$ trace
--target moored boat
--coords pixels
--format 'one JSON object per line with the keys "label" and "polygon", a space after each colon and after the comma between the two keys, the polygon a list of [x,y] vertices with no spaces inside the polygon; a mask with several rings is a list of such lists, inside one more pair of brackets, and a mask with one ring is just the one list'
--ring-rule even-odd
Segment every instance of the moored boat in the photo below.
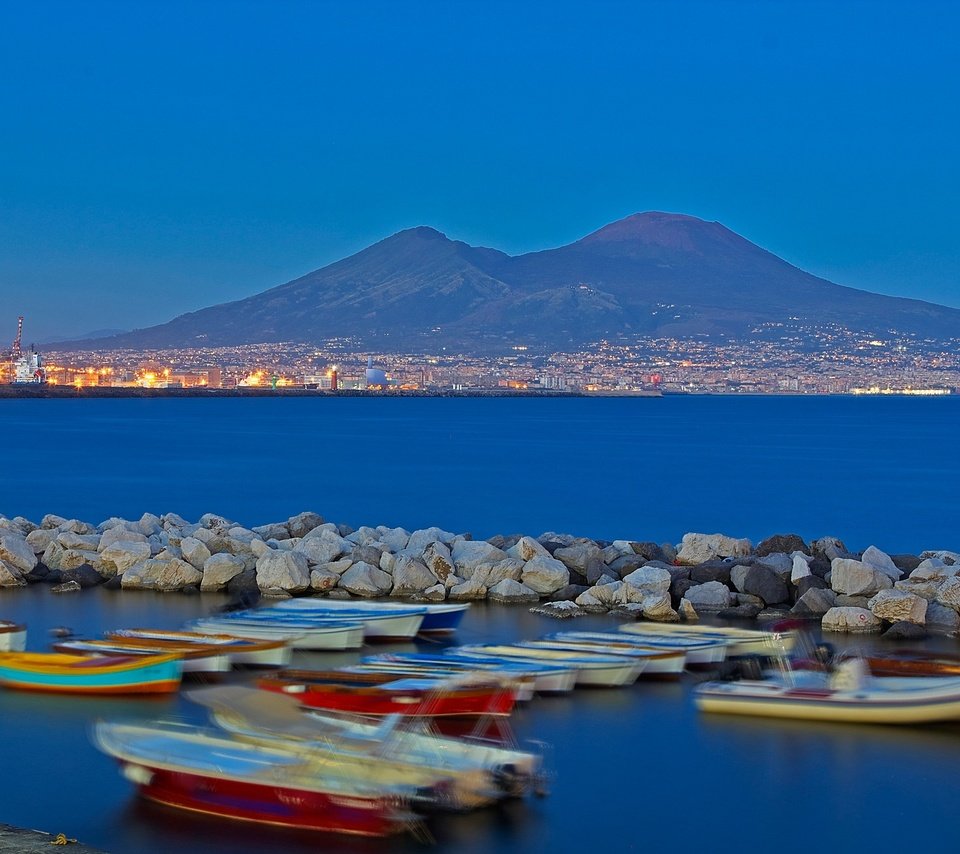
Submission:
{"label": "moored boat", "polygon": [[182,643],[162,646],[150,641],[129,641],[105,639],[69,639],[57,642],[51,645],[56,652],[78,655],[123,656],[177,655],[182,658],[182,669],[184,674],[210,676],[230,671],[231,664],[228,656],[212,648]]}
{"label": "moored boat", "polygon": [[90,656],[55,653],[2,653],[0,657],[0,682],[4,687],[26,691],[84,694],[137,694],[170,693],[178,690],[182,672],[182,658],[176,655],[126,656]]}
{"label": "moored boat", "polygon": [[465,656],[479,655],[483,657],[532,662],[561,664],[575,670],[577,674],[577,685],[596,687],[617,687],[634,683],[645,667],[645,662],[636,659],[579,652],[525,647],[519,644],[478,644],[458,647],[455,653]]}
{"label": "moored boat", "polygon": [[631,643],[643,648],[684,651],[686,666],[714,665],[721,663],[726,659],[728,642],[720,637],[706,638],[691,636],[647,634],[616,632],[567,631],[548,635],[549,638],[604,643]]}
{"label": "moored boat", "polygon": [[[309,598],[287,600],[247,611],[236,612],[231,615],[248,619],[284,622],[299,622],[308,626],[336,622],[358,623],[362,625],[364,638],[368,641],[386,641],[409,640],[418,634],[426,613],[425,606],[396,606],[381,608],[369,607],[378,603],[359,603],[352,600],[329,600]],[[342,607],[329,608],[330,601],[341,602]]]}
{"label": "moored boat", "polygon": [[436,603],[408,606],[392,602],[382,602],[356,599],[342,600],[314,597],[303,597],[283,601],[266,607],[305,613],[327,614],[336,615],[344,611],[359,611],[374,614],[388,612],[408,611],[412,613],[421,613],[423,617],[418,629],[418,634],[448,634],[456,630],[470,606],[470,603]]}
{"label": "moored boat", "polygon": [[142,639],[173,645],[183,642],[206,645],[227,655],[232,665],[250,667],[285,667],[291,662],[292,650],[289,644],[282,640],[266,640],[241,637],[233,635],[183,631],[135,628],[107,632],[106,637],[112,639]]}
{"label": "moored boat", "polygon": [[865,659],[871,673],[875,676],[904,677],[913,677],[960,676],[960,656],[940,652],[916,650],[895,650],[882,652],[874,651],[866,654]]}
{"label": "moored boat", "polygon": [[10,621],[0,620],[0,651],[24,651],[26,643],[26,626]]}
{"label": "moored boat", "polygon": [[300,704],[310,708],[343,713],[379,716],[393,714],[427,717],[470,717],[509,716],[515,704],[516,691],[512,684],[485,674],[469,674],[459,677],[434,679],[402,677],[398,674],[385,674],[330,671],[286,670],[257,679],[257,687],[295,696]]}
{"label": "moored boat", "polygon": [[678,678],[685,671],[686,653],[682,650],[645,647],[637,644],[564,639],[560,638],[546,638],[537,640],[523,642],[521,646],[542,649],[551,649],[603,655],[624,656],[641,660],[646,664],[640,675],[650,678]]}
{"label": "moored boat", "polygon": [[621,625],[619,631],[628,634],[696,637],[702,639],[723,639],[727,645],[727,657],[746,655],[783,655],[791,652],[795,644],[797,634],[793,631],[786,631],[747,629],[735,627],[674,623],[658,623],[645,621]]}
{"label": "moored boat", "polygon": [[359,648],[363,645],[364,629],[360,622],[342,622],[312,623],[303,621],[250,619],[243,616],[246,612],[198,619],[188,624],[188,630],[218,634],[230,634],[253,639],[282,640],[295,649],[320,650],[342,650]]}
{"label": "moored boat", "polygon": [[271,825],[382,837],[405,830],[412,818],[404,806],[410,795],[409,787],[364,784],[325,767],[298,752],[243,742],[218,733],[182,727],[100,722],[94,725],[92,737],[97,748],[118,760],[123,775],[138,786],[140,793],[150,800],[189,811]]}

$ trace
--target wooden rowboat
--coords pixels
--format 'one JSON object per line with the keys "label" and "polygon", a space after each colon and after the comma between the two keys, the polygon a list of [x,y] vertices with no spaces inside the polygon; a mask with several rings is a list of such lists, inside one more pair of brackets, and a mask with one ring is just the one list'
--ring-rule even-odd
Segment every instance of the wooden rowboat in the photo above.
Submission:
{"label": "wooden rowboat", "polygon": [[896,650],[891,652],[871,653],[866,656],[866,661],[871,673],[876,676],[901,677],[947,677],[960,676],[960,656],[936,652],[926,652],[918,650]]}
{"label": "wooden rowboat", "polygon": [[125,694],[170,693],[176,691],[180,685],[182,670],[182,658],[176,655],[124,656],[88,656],[51,653],[2,653],[0,657],[0,683],[7,688],[30,691],[81,694]]}
{"label": "wooden rowboat", "polygon": [[282,640],[266,640],[240,637],[232,635],[170,630],[136,628],[105,633],[107,638],[119,640],[147,640],[155,643],[158,647],[186,643],[207,646],[227,655],[233,666],[262,667],[283,667],[289,665],[292,655],[292,650],[289,644]]}
{"label": "wooden rowboat", "polygon": [[230,657],[214,648],[183,643],[172,645],[162,645],[149,641],[98,639],[71,639],[57,642],[50,645],[55,652],[78,655],[113,656],[140,656],[175,655],[182,658],[183,674],[205,677],[231,671]]}

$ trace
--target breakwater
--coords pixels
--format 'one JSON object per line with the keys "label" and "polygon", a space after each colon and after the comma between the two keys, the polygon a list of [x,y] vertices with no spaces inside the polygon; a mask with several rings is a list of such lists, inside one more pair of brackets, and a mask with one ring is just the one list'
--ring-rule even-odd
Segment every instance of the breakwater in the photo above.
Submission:
{"label": "breakwater", "polygon": [[99,585],[124,590],[191,593],[225,592],[244,604],[262,597],[321,595],[332,597],[391,597],[415,602],[478,601],[535,606],[539,613],[560,617],[609,612],[625,617],[661,621],[696,620],[706,613],[727,619],[758,620],[789,617],[820,621],[824,630],[842,632],[887,632],[900,637],[922,637],[928,630],[948,635],[960,630],[960,553],[946,550],[890,555],[873,546],[854,553],[838,538],[827,536],[808,543],[796,534],[778,534],[757,543],[720,534],[687,533],[679,544],[623,540],[601,541],[551,531],[540,535],[498,535],[482,541],[434,527],[411,531],[383,526],[350,528],[309,511],[249,529],[209,512],[193,523],[173,513],[130,520],[115,517],[96,523],[48,514],[37,523],[22,517],[0,518],[0,587],[46,584],[61,594]]}

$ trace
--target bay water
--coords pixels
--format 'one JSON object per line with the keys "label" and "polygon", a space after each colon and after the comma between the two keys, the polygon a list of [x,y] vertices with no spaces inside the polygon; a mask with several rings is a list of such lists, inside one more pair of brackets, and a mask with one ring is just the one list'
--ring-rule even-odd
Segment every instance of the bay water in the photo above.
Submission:
{"label": "bay water", "polygon": [[[299,399],[2,401],[0,513],[38,519],[47,511],[91,521],[174,511],[191,520],[210,510],[255,526],[310,508],[339,523],[441,527],[485,537],[495,533],[561,531],[587,536],[676,542],[686,530],[719,531],[756,540],[775,532],[840,536],[855,550],[873,543],[891,552],[960,547],[957,524],[956,400],[828,398],[666,398],[658,399]],[[262,828],[181,813],[139,801],[112,761],[89,744],[88,729],[96,718],[150,719],[173,716],[202,723],[204,712],[181,697],[157,700],[56,697],[0,691],[0,821],[59,832],[112,852],[412,851],[517,852],[577,851],[592,846],[608,851],[833,850],[855,848],[955,851],[955,774],[960,755],[960,725],[889,727],[796,723],[699,715],[691,702],[693,677],[678,682],[536,699],[514,717],[517,738],[545,742],[553,779],[549,796],[427,822],[433,846],[411,839],[359,840]],[[92,591],[58,596],[38,586],[0,591],[0,618],[25,621],[30,649],[45,649],[56,626],[89,636],[125,626],[174,627],[224,604],[221,596]],[[532,637],[564,626],[521,609],[480,605],[472,607],[457,639],[462,642]],[[300,656],[299,665],[325,667],[353,661],[360,653]],[[618,624],[606,615],[577,619],[575,628],[612,629]],[[413,643],[386,649],[437,648]]]}

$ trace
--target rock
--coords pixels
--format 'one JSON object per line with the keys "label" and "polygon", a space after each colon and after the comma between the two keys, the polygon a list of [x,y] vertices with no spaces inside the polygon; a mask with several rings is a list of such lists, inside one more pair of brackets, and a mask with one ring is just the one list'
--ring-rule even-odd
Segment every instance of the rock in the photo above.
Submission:
{"label": "rock", "polygon": [[672,582],[672,577],[670,571],[654,566],[643,566],[623,577],[623,581],[649,594],[664,596],[669,600],[669,592]]}
{"label": "rock", "polygon": [[868,605],[870,597],[866,596],[853,596],[842,594],[838,594],[836,600],[836,607],[851,607],[865,609],[869,610]]}
{"label": "rock", "polygon": [[490,565],[480,565],[477,569],[477,574],[483,574],[485,583],[489,588],[502,580],[507,579],[521,581],[522,573],[525,564],[517,558],[508,558]]}
{"label": "rock", "polygon": [[834,591],[827,589],[810,588],[801,595],[791,610],[791,614],[800,617],[821,617],[836,605],[837,596]]}
{"label": "rock", "polygon": [[809,590],[814,589],[831,589],[825,580],[815,575],[809,575],[799,579],[796,584],[796,595],[798,599]]}
{"label": "rock", "polygon": [[97,561],[99,555],[94,551],[83,551],[72,549],[68,549],[63,552],[60,561],[60,570],[63,571],[74,569],[83,565],[91,564]]}
{"label": "rock", "polygon": [[441,583],[428,588],[418,595],[411,598],[416,601],[437,602],[441,602],[446,599],[447,591],[444,585]]}
{"label": "rock", "polygon": [[[244,559],[225,553],[220,554],[212,555],[203,563],[203,572],[200,587],[201,592],[212,592],[227,589],[230,582],[246,570]],[[253,572],[254,584],[257,575]]]}
{"label": "rock", "polygon": [[530,613],[538,614],[559,619],[565,619],[574,617],[585,616],[587,612],[571,601],[556,601],[546,603],[530,609]]}
{"label": "rock", "polygon": [[137,523],[137,529],[143,534],[148,537],[158,533],[163,530],[162,523],[159,517],[150,513],[145,513]]}
{"label": "rock", "polygon": [[844,558],[834,558],[831,565],[831,587],[835,592],[848,595],[854,595],[871,596],[883,589],[891,589],[894,583],[890,576],[883,572],[854,559]]}
{"label": "rock", "polygon": [[928,550],[921,553],[920,559],[935,558],[948,565],[960,564],[960,553],[947,550]]}
{"label": "rock", "polygon": [[541,594],[551,594],[570,583],[570,575],[566,566],[557,559],[543,556],[538,556],[527,561],[522,570],[521,580],[523,584]]}
{"label": "rock", "polygon": [[439,578],[420,561],[406,556],[396,558],[393,574],[393,586],[391,596],[408,596],[420,593],[427,589],[441,582]]}
{"label": "rock", "polygon": [[104,530],[100,537],[98,551],[102,552],[111,546],[118,542],[131,542],[148,543],[148,538],[138,531],[133,531],[121,526],[116,526]]}
{"label": "rock", "polygon": [[596,571],[604,572],[605,569],[621,578],[644,566],[648,563],[646,559],[639,555],[634,554],[632,555],[622,555],[613,560],[610,564],[600,564],[597,566],[591,565],[588,569],[586,577],[589,579]]}
{"label": "rock", "polygon": [[74,583],[83,588],[89,588],[101,585],[105,579],[88,563],[84,563],[74,567],[61,569],[60,574],[61,581],[65,583]]}
{"label": "rock", "polygon": [[650,593],[645,595],[641,603],[643,617],[648,620],[659,622],[679,622],[679,614],[672,608],[671,599],[667,592],[661,593]]}
{"label": "rock", "polygon": [[379,535],[379,539],[387,548],[391,552],[395,553],[399,552],[405,548],[410,538],[410,533],[401,527],[393,528],[388,528],[383,526],[377,528]]}
{"label": "rock", "polygon": [[868,610],[863,608],[849,607],[833,607],[822,617],[821,626],[823,631],[858,633],[879,632],[881,627],[881,621]]}
{"label": "rock", "polygon": [[677,578],[675,577],[672,582],[670,592],[673,601],[678,602],[684,598],[687,591],[692,587],[697,586],[697,584],[689,578]]}
{"label": "rock", "polygon": [[340,577],[340,587],[357,596],[368,597],[377,597],[386,595],[393,588],[393,577],[371,564],[361,561],[353,565]]}
{"label": "rock", "polygon": [[271,523],[266,525],[255,527],[251,530],[265,541],[270,539],[285,540],[290,538],[290,530],[286,523]]}
{"label": "rock", "polygon": [[339,574],[319,569],[312,569],[310,573],[310,583],[311,589],[317,592],[327,592],[333,589],[339,584],[341,576]]}
{"label": "rock", "polygon": [[121,586],[125,589],[155,589],[159,591],[174,591],[201,582],[202,574],[188,563],[181,560],[164,561],[148,558],[137,563],[124,571],[121,578]]}
{"label": "rock", "polygon": [[539,602],[539,594],[535,591],[520,582],[509,579],[504,579],[488,589],[487,598],[496,602],[514,604],[527,604]]}
{"label": "rock", "polygon": [[138,541],[118,540],[102,550],[94,563],[94,568],[105,577],[116,575],[124,575],[128,569],[150,557],[152,553],[149,543],[145,541]]}
{"label": "rock", "polygon": [[889,629],[883,633],[883,637],[896,640],[918,640],[926,638],[928,635],[926,628],[911,621],[899,621],[892,624]]}
{"label": "rock", "polygon": [[801,578],[811,577],[812,573],[810,567],[811,559],[804,555],[799,553],[795,553],[792,558],[792,563],[790,577],[790,582],[797,585]]}
{"label": "rock", "polygon": [[375,528],[371,528],[368,526],[361,526],[349,535],[343,538],[357,545],[363,545],[377,541],[379,535]]}
{"label": "rock", "polygon": [[589,588],[583,585],[568,584],[548,596],[547,599],[552,602],[569,601],[575,600],[578,596]]}
{"label": "rock", "polygon": [[413,531],[410,535],[404,553],[414,557],[420,557],[428,546],[432,543],[440,543],[448,546],[454,540],[456,535],[445,531],[437,527],[432,527]]}
{"label": "rock", "polygon": [[688,622],[697,622],[699,617],[692,603],[687,598],[682,598],[679,604],[678,613],[681,619]]}
{"label": "rock", "polygon": [[805,553],[809,553],[809,548],[801,537],[795,534],[776,534],[760,542],[755,549],[756,556],[764,557],[777,552],[789,554],[797,551]]}
{"label": "rock", "polygon": [[896,567],[905,573],[909,573],[916,569],[922,561],[920,557],[908,554],[890,555],[890,557]]}
{"label": "rock", "polygon": [[52,514],[47,514],[42,518],[40,527],[43,529],[55,529],[62,525],[67,524],[68,520],[63,517]]}
{"label": "rock", "polygon": [[760,614],[763,609],[761,605],[747,603],[725,608],[718,612],[718,616],[723,619],[746,619],[753,620]]}
{"label": "rock", "polygon": [[451,550],[451,554],[457,575],[468,580],[479,565],[495,563],[508,558],[507,554],[501,550],[483,541],[458,541]]}
{"label": "rock", "polygon": [[936,602],[942,605],[949,607],[960,613],[960,577],[955,576],[946,580],[939,588],[936,598]]}
{"label": "rock", "polygon": [[98,551],[100,536],[97,534],[87,535],[83,535],[70,531],[59,533],[56,538],[57,542],[66,550]]}
{"label": "rock", "polygon": [[291,517],[287,520],[286,526],[291,537],[303,537],[312,530],[317,527],[324,524],[324,518],[315,512],[306,511]]}
{"label": "rock", "polygon": [[687,589],[684,597],[699,611],[718,611],[731,606],[731,597],[730,590],[722,583],[718,581],[711,581],[701,584],[695,585]]}
{"label": "rock", "polygon": [[590,588],[578,596],[575,600],[575,604],[587,613],[593,613],[604,612],[608,610],[608,606],[604,604],[595,596],[593,591],[597,588]]}
{"label": "rock", "polygon": [[199,540],[188,536],[180,541],[180,549],[184,559],[198,570],[203,571],[207,561],[211,558],[211,553],[205,544]]}
{"label": "rock", "polygon": [[[256,539],[251,541],[249,545],[252,556],[257,559],[271,551],[279,551],[281,549],[273,548],[265,542],[258,539]],[[282,549],[284,551],[290,551],[293,549]],[[277,541],[272,541],[276,543]]]}
{"label": "rock", "polygon": [[787,601],[789,597],[789,591],[783,580],[772,570],[763,564],[757,564],[750,566],[738,566],[731,570],[731,581],[739,592],[759,597],[766,604],[776,604]]}
{"label": "rock", "polygon": [[40,555],[45,551],[49,544],[57,539],[58,533],[54,530],[46,530],[38,528],[27,535],[25,539],[27,543],[33,551],[35,555]]}
{"label": "rock", "polygon": [[691,567],[689,578],[696,584],[702,584],[715,581],[727,585],[730,583],[730,575],[734,564],[721,561],[710,561]]}
{"label": "rock", "polygon": [[785,583],[789,581],[792,573],[793,565],[793,558],[789,555],[784,553],[774,552],[760,559],[756,559],[754,563],[764,566],[771,570]]}
{"label": "rock", "polygon": [[304,555],[294,552],[271,551],[256,560],[257,583],[261,591],[280,591],[288,593],[301,593],[310,588],[311,581],[308,561]]}
{"label": "rock", "polygon": [[444,543],[437,541],[426,546],[422,551],[422,559],[425,565],[440,581],[444,581],[449,576],[454,573],[453,559],[449,549]]}
{"label": "rock", "polygon": [[926,581],[916,578],[910,577],[894,582],[894,589],[907,593],[922,597],[929,602],[935,601],[942,583],[937,581]]}
{"label": "rock", "polygon": [[261,594],[257,581],[256,569],[245,569],[229,580],[226,586],[226,592],[245,607],[250,607],[246,603],[259,601]]}
{"label": "rock", "polygon": [[77,592],[81,590],[81,585],[75,581],[68,581],[52,586],[50,589],[52,593],[58,593]]}
{"label": "rock", "polygon": [[26,586],[27,583],[19,569],[3,560],[0,560],[0,587],[19,587]]}
{"label": "rock", "polygon": [[861,557],[861,561],[864,565],[869,566],[887,575],[894,581],[898,580],[902,577],[903,573],[893,562],[889,556],[874,546],[871,545],[866,549]]}
{"label": "rock", "polygon": [[[671,545],[669,554],[665,551],[664,547],[652,542],[630,542],[629,544],[633,552],[638,556],[643,558],[647,561],[658,561],[669,564],[673,562],[676,558],[676,551]],[[615,541],[614,545],[618,545]]]}
{"label": "rock", "polygon": [[683,538],[676,559],[682,564],[691,565],[701,564],[718,558],[743,556],[751,553],[751,542],[746,539],[736,539],[720,534],[686,533]]}
{"label": "rock", "polygon": [[538,556],[550,556],[550,553],[534,538],[527,536],[522,536],[513,546],[506,550],[506,554],[511,557],[519,559],[526,562]]}
{"label": "rock", "polygon": [[948,634],[960,631],[960,615],[957,611],[938,602],[934,601],[928,604],[926,615],[926,625],[928,629],[933,629],[942,633]]}
{"label": "rock", "polygon": [[381,553],[378,566],[383,571],[393,575],[397,558],[393,553],[385,551],[386,552]]}
{"label": "rock", "polygon": [[557,549],[553,554],[553,558],[561,561],[568,569],[586,577],[590,567],[598,567],[604,564],[603,554],[600,548],[593,542],[580,542],[567,547]]}
{"label": "rock", "polygon": [[[325,532],[319,536],[312,536],[302,539],[293,547],[293,551],[304,555],[311,566],[317,566],[334,561],[343,555],[352,553],[353,547],[350,542],[333,533]],[[376,561],[379,563],[379,554]]]}
{"label": "rock", "polygon": [[36,565],[38,560],[36,555],[24,536],[12,532],[0,535],[0,559],[16,569],[21,573],[30,573]]}
{"label": "rock", "polygon": [[840,557],[844,557],[848,555],[848,550],[840,539],[833,537],[823,537],[810,543],[810,549],[814,556],[821,556],[830,561]]}
{"label": "rock", "polygon": [[336,575],[341,576],[354,564],[351,558],[343,558],[336,561],[316,566],[315,569],[325,572],[335,573]]}
{"label": "rock", "polygon": [[947,579],[957,575],[957,567],[953,566],[948,566],[942,561],[936,558],[927,558],[920,563],[910,574],[909,579],[914,580],[931,581],[940,584]]}
{"label": "rock", "polygon": [[[481,583],[481,579],[479,575],[476,579],[472,578],[464,580],[460,583],[448,588],[448,598],[452,601],[468,601],[485,599],[487,594],[487,588],[485,584]],[[448,582],[457,576],[450,575],[447,580]]]}

